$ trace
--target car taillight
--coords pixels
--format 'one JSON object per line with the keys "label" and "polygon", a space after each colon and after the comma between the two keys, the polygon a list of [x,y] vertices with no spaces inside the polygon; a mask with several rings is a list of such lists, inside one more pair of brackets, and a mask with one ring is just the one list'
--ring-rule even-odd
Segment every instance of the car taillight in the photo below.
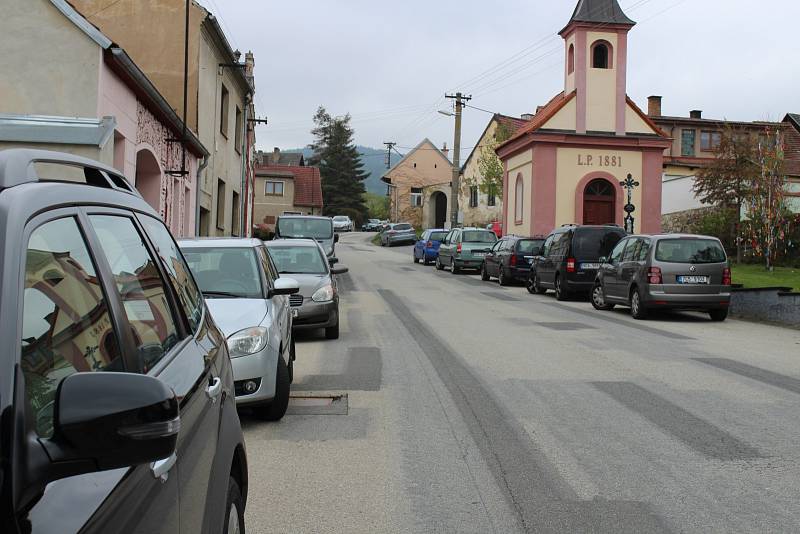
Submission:
{"label": "car taillight", "polygon": [[648,271],[648,280],[650,284],[662,284],[662,275],[660,267],[651,267]]}
{"label": "car taillight", "polygon": [[432,248],[433,246],[433,242],[431,241],[427,241],[426,246],[428,248]]}
{"label": "car taillight", "polygon": [[517,264],[517,257],[516,255],[512,255],[510,259],[510,265],[512,266],[516,266]]}
{"label": "car taillight", "polygon": [[456,248],[456,252],[459,253],[463,252],[462,251],[462,244],[460,243],[458,243]]}
{"label": "car taillight", "polygon": [[723,272],[723,276],[722,285],[726,285],[728,286],[732,285],[732,278],[731,269],[729,268],[724,268]]}
{"label": "car taillight", "polygon": [[574,273],[576,269],[576,263],[574,258],[568,258],[566,264],[566,268],[567,272],[572,273]]}

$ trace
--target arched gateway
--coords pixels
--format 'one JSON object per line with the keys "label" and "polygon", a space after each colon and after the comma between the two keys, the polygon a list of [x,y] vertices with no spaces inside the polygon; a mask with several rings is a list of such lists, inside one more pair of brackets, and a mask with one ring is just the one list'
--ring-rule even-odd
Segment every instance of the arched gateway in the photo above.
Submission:
{"label": "arched gateway", "polygon": [[601,178],[593,180],[586,185],[583,196],[583,224],[608,224],[615,223],[616,219],[616,194],[614,186],[608,180]]}
{"label": "arched gateway", "polygon": [[447,198],[446,194],[440,191],[436,191],[431,194],[430,199],[429,224],[431,228],[443,228],[447,219]]}

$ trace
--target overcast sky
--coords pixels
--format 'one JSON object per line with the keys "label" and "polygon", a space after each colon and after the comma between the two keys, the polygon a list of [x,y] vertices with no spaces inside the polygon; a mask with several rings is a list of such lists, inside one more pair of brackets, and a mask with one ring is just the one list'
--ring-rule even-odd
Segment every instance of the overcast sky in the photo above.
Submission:
{"label": "overcast sky", "polygon": [[[232,46],[255,53],[258,115],[269,117],[269,125],[257,129],[257,146],[262,149],[301,147],[311,142],[311,118],[320,104],[335,115],[352,114],[357,143],[380,148],[384,141],[396,141],[403,154],[426,136],[438,145],[453,143],[453,119],[435,111],[449,108],[443,93],[460,90],[473,95],[472,106],[515,116],[532,111],[563,89],[563,42],[557,34],[569,20],[577,0],[406,0],[396,3],[372,0],[199,0],[221,20]],[[647,95],[663,95],[663,114],[688,116],[690,109],[702,109],[705,117],[744,120],[781,120],[786,112],[800,112],[800,42],[799,38],[800,0],[619,0],[627,15],[637,22],[629,37],[628,94],[645,110]],[[465,110],[462,143],[465,157],[486,125],[489,115],[474,109]]]}

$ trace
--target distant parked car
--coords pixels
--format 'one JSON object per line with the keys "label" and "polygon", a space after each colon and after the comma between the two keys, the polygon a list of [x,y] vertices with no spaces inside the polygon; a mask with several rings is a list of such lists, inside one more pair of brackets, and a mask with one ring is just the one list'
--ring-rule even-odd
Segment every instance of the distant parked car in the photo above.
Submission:
{"label": "distant parked car", "polygon": [[416,232],[411,224],[407,223],[389,223],[380,234],[381,246],[392,246],[396,244],[412,244],[416,242]]}
{"label": "distant parked car", "polygon": [[278,217],[275,228],[275,239],[284,239],[313,238],[321,244],[326,255],[329,259],[335,257],[335,244],[339,241],[339,236],[334,231],[332,218],[328,217],[305,215],[291,215]]}
{"label": "distant parked car", "polygon": [[332,218],[334,231],[338,231],[351,232],[354,228],[354,224],[350,217],[345,215],[337,215]]}
{"label": "distant parked car", "polygon": [[373,232],[378,231],[382,223],[379,219],[368,219],[362,226],[362,231],[369,232]]}
{"label": "distant parked car", "polygon": [[438,257],[438,253],[441,242],[446,236],[448,232],[446,229],[428,229],[421,234],[420,239],[416,241],[412,254],[414,263],[422,261],[425,266],[434,261]]}
{"label": "distant parked car", "polygon": [[436,269],[441,270],[448,266],[453,274],[457,274],[463,269],[472,269],[477,270],[481,269],[485,256],[497,240],[497,236],[491,231],[479,228],[457,228],[451,230],[440,245],[439,254],[436,259]]}
{"label": "distant parked car", "polygon": [[312,240],[283,240],[267,242],[267,249],[280,275],[290,277],[298,282],[300,287],[299,293],[290,297],[291,308],[296,314],[293,324],[294,330],[325,329],[326,339],[337,339],[339,335],[339,295],[334,275],[347,273],[348,269],[343,266],[329,264],[321,247]]}
{"label": "distant parked car", "polygon": [[197,238],[180,240],[179,244],[193,274],[199,285],[212,316],[226,337],[234,373],[236,401],[238,407],[254,407],[263,419],[275,421],[282,418],[287,409],[295,355],[291,315],[288,296],[299,292],[298,282],[290,278],[280,278],[270,262],[262,241],[257,239],[221,239]]}
{"label": "distant parked car", "polygon": [[596,275],[600,267],[600,258],[608,255],[621,239],[627,235],[623,229],[615,225],[565,225],[553,231],[546,239],[540,255],[535,256],[526,285],[529,292],[543,294],[549,289],[554,289],[557,300],[564,300],[573,294],[590,295]]}
{"label": "distant parked car", "polygon": [[602,265],[597,275],[592,294],[592,304],[598,310],[610,310],[617,304],[630,306],[632,316],[637,319],[645,319],[651,309],[699,310],[707,312],[713,321],[723,321],[727,317],[730,302],[731,274],[724,248],[718,238],[706,236],[670,234],[647,236],[630,236],[620,241],[607,258],[601,258]]}
{"label": "distant parked car", "polygon": [[528,238],[516,236],[506,236],[499,240],[485,257],[481,272],[482,280],[487,281],[496,276],[500,285],[504,286],[514,282],[525,282],[529,275],[531,265],[535,256],[539,255],[545,238]]}

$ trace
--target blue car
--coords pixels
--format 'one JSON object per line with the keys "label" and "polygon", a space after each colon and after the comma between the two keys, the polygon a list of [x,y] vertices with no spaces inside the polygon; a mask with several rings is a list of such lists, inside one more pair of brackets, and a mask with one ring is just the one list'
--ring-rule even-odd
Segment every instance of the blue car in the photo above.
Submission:
{"label": "blue car", "polygon": [[421,260],[425,266],[434,262],[438,256],[440,244],[449,231],[442,229],[428,229],[421,234],[420,239],[415,244],[413,251],[413,262],[418,264]]}

